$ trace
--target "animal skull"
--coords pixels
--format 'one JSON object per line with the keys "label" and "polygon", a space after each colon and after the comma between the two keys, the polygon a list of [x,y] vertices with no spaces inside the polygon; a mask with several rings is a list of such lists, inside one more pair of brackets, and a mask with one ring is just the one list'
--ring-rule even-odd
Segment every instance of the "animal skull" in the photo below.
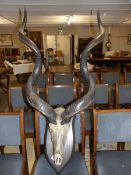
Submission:
{"label": "animal skull", "polygon": [[61,115],[64,111],[65,109],[61,107],[62,108],[56,108],[55,111],[57,115],[56,120],[56,124],[49,123],[49,129],[51,136],[51,138],[53,146],[53,156],[52,158],[54,159],[54,163],[58,166],[60,166],[62,164],[63,158],[63,149],[66,142],[68,131],[69,131],[70,123],[67,123],[63,125],[61,124],[62,118],[61,120]]}

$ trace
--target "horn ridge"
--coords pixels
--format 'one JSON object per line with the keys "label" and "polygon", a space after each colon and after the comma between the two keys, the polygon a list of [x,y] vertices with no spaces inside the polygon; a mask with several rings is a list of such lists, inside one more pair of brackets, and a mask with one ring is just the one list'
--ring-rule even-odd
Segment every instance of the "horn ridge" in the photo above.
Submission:
{"label": "horn ridge", "polygon": [[81,55],[80,64],[80,70],[82,74],[83,77],[89,85],[88,91],[84,96],[77,100],[67,107],[67,109],[63,112],[62,117],[62,121],[61,123],[63,124],[69,121],[74,115],[78,113],[82,110],[86,109],[88,106],[92,104],[94,100],[95,88],[95,83],[91,75],[89,74],[87,65],[87,61],[89,57],[90,53],[91,50],[97,45],[101,42],[103,41],[104,37],[104,29],[101,23],[99,10],[98,9],[97,15],[98,25],[100,30],[100,34],[87,45]]}
{"label": "horn ridge", "polygon": [[19,29],[19,39],[33,51],[35,58],[35,65],[34,69],[32,73],[27,81],[26,88],[26,97],[30,105],[39,111],[44,115],[45,115],[48,120],[52,123],[56,124],[56,113],[52,107],[38,96],[35,92],[33,88],[33,86],[35,82],[41,73],[42,71],[42,61],[40,52],[37,47],[35,43],[30,39],[26,36],[24,31],[26,26],[27,20],[27,13],[25,8],[24,10],[24,16],[23,21]]}

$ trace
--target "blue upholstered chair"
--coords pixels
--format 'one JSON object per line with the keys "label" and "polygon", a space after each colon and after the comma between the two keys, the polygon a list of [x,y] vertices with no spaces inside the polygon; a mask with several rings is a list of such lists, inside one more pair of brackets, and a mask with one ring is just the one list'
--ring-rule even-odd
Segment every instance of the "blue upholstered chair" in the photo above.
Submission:
{"label": "blue upholstered chair", "polygon": [[124,73],[125,77],[125,83],[131,83],[131,72],[125,71],[125,75]]}
{"label": "blue upholstered chair", "polygon": [[[41,153],[41,145],[44,145],[44,138],[46,123],[46,118],[39,113],[37,111],[35,117],[36,131],[37,147],[37,151],[38,159],[36,165],[34,169],[34,175],[57,175],[56,171],[54,170],[48,162],[44,154]],[[67,164],[64,168],[59,175],[88,175],[88,173],[85,160],[82,153],[78,151],[75,151]],[[75,120],[74,126],[75,138],[75,143],[77,144],[81,144],[81,146],[84,150],[85,147],[84,134],[84,124],[85,122],[81,120],[84,120],[84,117],[77,114]]]}
{"label": "blue upholstered chair", "polygon": [[103,108],[101,109],[105,108],[109,108],[111,103],[111,89],[109,84],[97,84],[96,86],[95,93],[95,97],[94,104],[96,108]]}
{"label": "blue upholstered chair", "polygon": [[25,95],[25,89],[19,86],[15,87],[10,87],[9,94],[9,99],[10,107],[11,107],[13,111],[17,111],[21,109],[22,108],[24,109],[24,113],[25,127],[25,137],[28,138],[33,138],[34,142],[35,141],[35,137],[34,120],[34,112],[32,108],[31,108],[26,100]]}
{"label": "blue upholstered chair", "polygon": [[116,84],[116,108],[130,108],[131,106],[131,94],[130,96],[131,92],[131,84],[121,84],[123,85],[119,84]]}
{"label": "blue upholstered chair", "polygon": [[40,75],[35,83],[35,86],[39,88],[39,96],[43,99],[45,100],[46,99],[45,90],[46,86],[48,85],[52,85],[53,84],[53,80],[51,79],[53,79],[52,74],[48,74],[50,73],[46,74],[42,74]]}
{"label": "blue upholstered chair", "polygon": [[99,73],[101,74],[101,83],[104,84],[108,84],[112,85],[116,83],[119,83],[121,80],[120,72],[116,71],[117,72],[113,71],[107,71]]}
{"label": "blue upholstered chair", "polygon": [[[131,95],[130,97],[131,91],[131,84],[118,84],[117,82],[116,87],[116,108],[123,108],[127,109],[125,108],[130,108],[131,106]],[[124,150],[125,148],[125,143],[119,143],[118,145],[118,149],[120,149]]]}
{"label": "blue upholstered chair", "polygon": [[106,149],[97,151],[97,145],[100,144],[104,143],[121,142],[131,142],[131,110],[129,109],[116,109],[112,110],[95,110],[94,113],[94,163],[95,171],[97,175],[125,175],[123,174],[130,175],[131,173],[131,151],[127,150],[123,151],[111,150],[104,150]]}
{"label": "blue upholstered chair", "polygon": [[0,154],[0,174],[3,175],[28,175],[28,168],[27,161],[26,148],[24,132],[24,114],[22,110],[20,112],[16,112],[0,113],[0,145],[3,146],[21,146],[22,150],[22,153],[12,153]]}
{"label": "blue upholstered chair", "polygon": [[[90,133],[90,131],[93,125],[91,124],[92,122],[93,115],[92,110],[93,108],[100,109],[108,109],[110,107],[111,99],[111,89],[109,84],[98,84],[96,85],[95,94],[94,103],[92,107],[91,107],[86,110],[85,109],[86,125],[86,132],[89,133]],[[85,87],[82,87],[82,93],[86,93],[88,91],[88,87],[87,86],[83,86]]]}
{"label": "blue upholstered chair", "polygon": [[[91,71],[90,74],[94,80],[96,84],[98,84],[100,80],[99,81],[99,76],[98,72],[94,71]],[[80,84],[83,84],[84,86],[88,85],[86,81],[82,78],[81,73],[78,74]]]}
{"label": "blue upholstered chair", "polygon": [[[110,98],[111,92],[110,85],[108,84],[96,84],[95,95],[94,104],[87,109],[85,111],[84,109],[84,113],[86,125],[86,130],[85,134],[89,136],[89,140],[90,154],[90,159],[91,157],[90,162],[92,163],[93,149],[93,111],[94,107],[96,109],[108,109],[110,106]],[[84,86],[84,90],[83,88],[82,91],[87,92],[88,88],[87,86]],[[92,169],[92,164],[91,165],[91,171]]]}
{"label": "blue upholstered chair", "polygon": [[77,83],[76,78],[75,78],[73,73],[54,73],[54,85],[72,85],[76,83]]}
{"label": "blue upholstered chair", "polygon": [[49,81],[49,76],[46,74],[40,74],[40,75],[35,83],[35,85],[39,87],[40,88],[45,88],[46,86],[47,84],[48,86],[50,79]]}
{"label": "blue upholstered chair", "polygon": [[101,83],[103,84],[107,84],[111,85],[111,96],[112,106],[114,109],[115,105],[115,84],[117,83],[121,83],[122,81],[121,75],[119,71],[104,71],[106,72],[102,72],[100,73],[101,77]]}
{"label": "blue upholstered chair", "polygon": [[53,85],[51,86],[47,86],[46,91],[46,99],[49,104],[53,106],[60,106],[64,105],[63,106],[68,104],[70,103],[77,98],[77,90],[75,86],[71,85]]}

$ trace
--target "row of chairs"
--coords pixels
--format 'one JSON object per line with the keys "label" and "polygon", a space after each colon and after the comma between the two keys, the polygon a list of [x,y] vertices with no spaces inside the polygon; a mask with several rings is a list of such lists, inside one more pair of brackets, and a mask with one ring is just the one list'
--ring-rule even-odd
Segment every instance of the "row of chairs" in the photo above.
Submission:
{"label": "row of chairs", "polygon": [[[16,88],[17,89],[16,93],[15,91],[12,93],[13,90],[15,90],[15,87],[10,87],[9,96],[10,106],[12,106],[13,111],[24,107],[24,111],[25,131],[25,136],[28,137],[33,137],[34,141],[36,156],[37,154],[38,148],[36,138],[36,127],[34,123],[34,117],[35,115],[34,110],[29,107],[24,97],[24,91],[22,87]],[[40,95],[44,94],[44,97],[48,102],[49,103],[55,107],[55,106],[60,105],[65,105],[65,106],[71,102],[72,101],[79,97],[80,93],[77,92],[78,89],[77,86],[65,85],[64,86],[57,85],[55,86],[47,86],[45,90],[44,88],[44,92],[42,87],[44,86],[40,87]],[[110,108],[110,87],[107,83],[106,85],[99,84],[96,86],[95,101],[95,108],[98,109],[99,107],[99,109],[104,107],[106,109]],[[90,112],[92,113],[92,109],[94,108],[93,106],[89,111],[89,109],[83,112],[83,115],[86,120],[86,126],[85,124],[86,131],[92,139],[91,129],[93,128],[93,124],[91,124],[90,118],[92,121],[92,114],[90,116]],[[82,136],[83,140],[84,140],[86,133],[83,131],[82,133],[84,133]],[[85,151],[84,146],[82,146],[82,154]],[[90,142],[90,149],[92,145],[92,142]],[[127,97],[129,96],[129,92],[128,90]],[[129,108],[129,100],[127,104]],[[64,91],[62,89],[63,86]],[[14,97],[14,101],[13,103],[13,99]],[[65,100],[66,98],[66,101],[62,101]],[[86,141],[83,141],[83,142],[84,143]],[[84,88],[86,87],[85,85]],[[84,92],[85,88],[83,91]],[[61,99],[59,98],[62,97]],[[67,88],[67,92],[66,90]],[[19,96],[20,94],[20,98]],[[21,100],[22,98],[22,102]]]}
{"label": "row of chairs", "polygon": [[[65,106],[77,99],[79,96],[78,90],[76,86],[68,85],[51,85],[46,87],[46,90],[40,91],[40,95],[42,96],[43,95],[45,100],[51,105],[54,107],[62,105]],[[20,87],[10,87],[9,96],[9,98],[10,110],[14,111],[15,109],[24,108],[25,110],[25,114],[24,112],[25,117],[26,135],[27,138],[32,137],[34,138],[34,129],[33,122],[34,114],[33,110],[28,104],[26,101],[24,88]],[[111,87],[107,84],[97,84],[96,86],[94,106],[97,110],[99,108],[104,109],[102,108],[107,109],[112,108],[111,95]],[[129,108],[131,104],[131,98],[129,94],[131,93],[131,84],[125,85],[116,84],[116,104],[114,108]],[[85,86],[81,89],[81,95],[85,93],[87,90]],[[87,122],[87,123],[87,128],[89,127],[90,129],[89,122]]]}
{"label": "row of chairs", "polygon": [[[27,120],[26,116],[28,112],[32,112],[34,116],[34,118],[31,117],[33,116],[29,116],[32,121],[34,125],[33,127],[35,144],[36,144],[36,156],[38,159],[38,161],[35,168],[33,167],[31,174],[38,175],[48,174],[52,175],[56,175],[56,174],[55,170],[51,167],[46,159],[44,154],[41,154],[43,149],[45,129],[46,121],[43,115],[42,115],[38,112],[32,111],[28,111],[28,105],[25,100],[24,96],[24,92],[26,92],[21,88],[23,87],[11,87],[10,90],[10,104],[12,105],[13,111],[13,112],[5,113],[0,113],[0,125],[1,123],[0,131],[1,135],[0,136],[0,144],[1,146],[10,145],[16,145],[21,146],[22,142],[23,143],[22,150],[24,149],[24,154],[19,154],[17,159],[16,155],[4,155],[5,159],[0,158],[2,162],[0,165],[0,172],[5,175],[9,174],[12,175],[22,174],[24,175],[28,174],[28,168],[27,161],[26,148],[25,144],[26,134],[28,135],[30,134],[26,131],[29,131],[28,125],[30,127],[29,120]],[[82,113],[76,117],[75,122],[75,143],[79,145],[80,151],[81,152],[75,152],[66,167],[62,170],[61,175],[67,175],[71,173],[73,175],[81,174],[86,175],[88,174],[84,158],[83,158],[85,147],[84,133],[85,129],[84,124],[86,123],[82,120],[84,120],[83,113]],[[22,110],[22,115],[18,112],[14,112],[14,111],[15,110],[19,111],[19,109],[25,107],[25,111]],[[19,156],[20,158],[21,156],[24,161],[18,162],[18,160]],[[75,92],[73,88],[72,98],[74,98],[75,94]],[[18,135],[18,131],[19,131],[21,138],[16,135]],[[3,137],[7,141],[3,142]],[[12,157],[8,161],[8,156]],[[9,128],[10,129],[6,132],[7,128]],[[24,128],[24,122],[25,124],[25,131]],[[68,102],[71,99],[67,99]],[[55,103],[53,102],[49,102],[53,104]],[[70,95],[67,97],[70,98]],[[3,119],[3,123],[2,121],[1,119]],[[17,139],[18,137],[18,141],[16,141]],[[71,89],[71,87],[68,88]],[[12,169],[12,171],[9,170]],[[16,116],[17,113],[17,118]],[[76,168],[77,165],[77,170]]]}
{"label": "row of chairs", "polygon": [[[24,114],[22,110],[20,112],[16,112],[0,113],[0,145],[3,146],[13,145],[17,146],[21,146],[21,152],[19,153],[15,153],[11,154],[9,153],[0,155],[0,173],[3,175],[27,175],[29,174],[28,169],[27,156],[25,140],[24,121]],[[31,174],[38,175],[42,175],[46,174],[53,175],[57,175],[56,171],[51,167],[47,160],[43,151],[44,145],[44,139],[46,124],[46,120],[43,115],[36,111],[35,114],[35,121],[36,143],[37,152],[36,156],[37,158],[35,163],[32,169]],[[83,119],[82,114],[76,116],[75,121],[75,143],[79,145],[80,147],[80,153],[79,151],[75,151],[72,156],[71,160],[69,162],[59,175],[68,175],[70,174],[75,175],[84,174],[82,175],[87,175],[88,173],[83,155],[82,149],[85,147],[85,143],[82,136],[82,133],[84,133],[84,123]]]}
{"label": "row of chairs", "polygon": [[[131,83],[131,72],[124,71],[124,73],[122,73],[119,71],[90,71],[90,73],[92,76],[94,80],[97,84],[109,84],[111,85],[117,83],[125,84],[126,83]],[[68,84],[79,83],[86,84],[86,83],[82,78],[80,73],[55,73],[51,75],[52,77],[51,83],[55,85],[61,84],[60,85]]]}
{"label": "row of chairs", "polygon": [[[50,74],[47,75],[47,74],[43,76],[41,75],[36,83],[37,86],[39,87],[41,96],[43,98],[45,98],[44,89],[47,85],[74,85],[78,87],[78,94],[80,97],[81,90],[81,86],[84,86],[85,91],[86,90],[88,85],[80,79],[78,81],[78,76],[77,78],[71,73],[54,73],[54,75]],[[98,84],[109,84],[111,88],[111,94],[109,94],[110,100],[110,104],[111,102],[112,106],[116,107],[117,104],[115,103],[118,101],[116,97],[117,97],[116,93],[116,89],[115,84],[121,84],[120,81],[119,73],[117,72],[103,72],[102,76],[103,76],[101,83]],[[91,74],[96,82],[98,82],[96,76],[96,72],[92,72]],[[126,85],[126,88],[130,89],[130,84]],[[121,85],[121,88],[125,86]],[[53,78],[51,77],[54,76]],[[54,82],[53,80],[54,78]]]}
{"label": "row of chairs", "polygon": [[[30,111],[28,108],[29,107],[27,102],[26,101],[24,93],[25,94],[24,88],[20,87],[10,87],[9,96],[10,106],[13,111],[15,110],[19,110],[20,108],[24,108],[24,112],[25,130],[25,137],[27,138],[32,137],[34,141],[35,151],[36,155],[37,155],[36,146],[37,144],[36,139],[36,135],[34,121],[34,116],[35,116],[34,112],[30,107]],[[75,87],[70,85],[59,86],[55,85],[57,86],[47,86],[46,91],[46,98],[47,102],[51,104],[54,107],[58,105],[65,105],[65,106],[74,100],[78,97],[76,85]],[[85,145],[85,132],[82,132],[84,136],[82,136],[84,145]],[[84,146],[83,145],[81,150],[84,155],[85,150]],[[108,85],[105,85],[107,88],[108,90]],[[98,93],[99,95],[99,91],[98,89]],[[89,122],[85,122],[83,123],[87,123]],[[105,93],[107,92],[102,91]],[[85,114],[84,112],[83,116]],[[89,123],[88,125],[90,125]],[[82,128],[84,128],[83,126]],[[97,99],[98,101],[98,98]],[[88,128],[89,130],[89,127]],[[90,130],[89,131],[90,133]]]}
{"label": "row of chairs", "polygon": [[[130,175],[131,168],[131,164],[130,160],[131,156],[131,151],[101,150],[97,150],[97,145],[102,143],[123,142],[131,142],[131,109],[110,109],[106,110],[94,110],[93,113],[93,159],[92,157],[93,162],[93,166],[94,174],[103,175],[113,174],[118,175],[124,175],[122,174]],[[28,174],[28,169],[26,149],[24,133],[24,117],[22,109],[20,112],[16,112],[0,113],[0,145],[4,146],[7,145],[21,145],[22,149],[22,154],[8,154],[0,155],[0,170],[1,174],[7,175],[8,174],[13,175],[24,174],[22,175]],[[43,153],[41,148],[44,143],[44,139],[46,120],[39,112],[35,112],[35,121],[37,152],[37,162],[34,166],[32,170],[32,174],[37,175],[41,175],[45,174],[56,175],[56,173],[52,167],[50,166]],[[75,152],[67,165],[61,173],[61,175],[75,174],[79,174],[88,175],[88,174],[83,156],[79,152]],[[83,139],[85,135],[81,135],[78,133],[84,133],[84,122],[83,120],[80,128],[80,120],[84,119],[83,115],[80,116],[78,115],[75,122],[75,140],[77,144],[81,144],[81,148],[85,147]]]}

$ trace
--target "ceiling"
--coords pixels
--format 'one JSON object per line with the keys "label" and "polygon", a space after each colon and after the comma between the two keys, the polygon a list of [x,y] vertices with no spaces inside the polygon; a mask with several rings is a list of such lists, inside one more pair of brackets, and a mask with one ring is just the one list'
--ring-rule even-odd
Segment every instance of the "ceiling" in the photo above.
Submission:
{"label": "ceiling", "polygon": [[[96,13],[99,8],[101,14],[101,18],[104,25],[131,25],[131,0],[0,0],[0,27],[5,26],[15,26],[18,20],[18,12],[19,8],[21,8],[23,12],[24,6],[27,10],[28,16],[28,27],[34,27],[55,26],[63,26],[68,25],[68,23],[70,18],[70,25],[87,25],[92,23],[95,24],[97,23],[96,18]],[[91,12],[92,10],[92,15],[90,16]]]}

